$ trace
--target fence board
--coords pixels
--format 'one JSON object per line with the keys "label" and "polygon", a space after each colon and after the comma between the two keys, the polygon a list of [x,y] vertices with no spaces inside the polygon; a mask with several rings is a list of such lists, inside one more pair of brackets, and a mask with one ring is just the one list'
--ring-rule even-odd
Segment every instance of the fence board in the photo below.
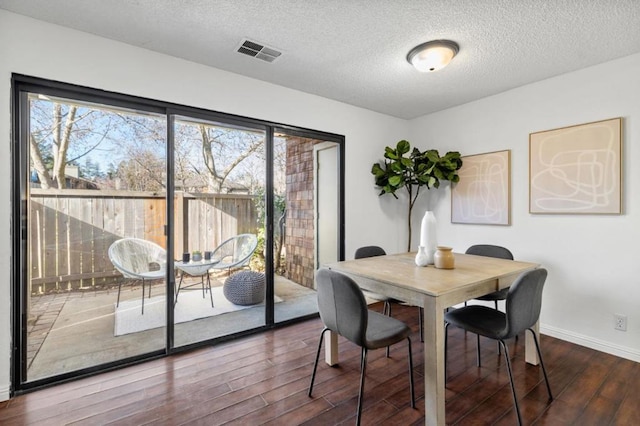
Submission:
{"label": "fence board", "polygon": [[93,246],[95,240],[94,229],[92,222],[93,205],[94,199],[90,198],[76,200],[80,203],[81,210],[79,220],[81,240],[79,258],[80,256],[80,273],[82,278],[80,278],[80,288],[93,288],[95,284],[92,278],[84,278],[85,274],[90,274],[94,272],[94,261],[93,257],[95,253]]}
{"label": "fence board", "polygon": [[53,276],[58,275],[58,258],[57,251],[58,245],[57,236],[58,234],[56,226],[56,198],[45,198],[42,203],[44,207],[42,240],[41,247],[44,252],[43,259],[43,263],[44,267],[42,276]]}

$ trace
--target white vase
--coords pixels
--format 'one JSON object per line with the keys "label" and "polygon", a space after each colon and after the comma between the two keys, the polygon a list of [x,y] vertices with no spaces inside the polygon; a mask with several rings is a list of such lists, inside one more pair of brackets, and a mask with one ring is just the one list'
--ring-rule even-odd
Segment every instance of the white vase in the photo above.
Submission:
{"label": "white vase", "polygon": [[419,246],[418,251],[415,258],[415,262],[417,266],[421,266],[422,267],[427,266],[429,262],[427,261],[429,260],[424,246]]}
{"label": "white vase", "polygon": [[421,222],[420,242],[420,246],[424,247],[428,260],[429,265],[434,263],[434,255],[437,249],[436,220],[435,216],[432,211],[426,211]]}

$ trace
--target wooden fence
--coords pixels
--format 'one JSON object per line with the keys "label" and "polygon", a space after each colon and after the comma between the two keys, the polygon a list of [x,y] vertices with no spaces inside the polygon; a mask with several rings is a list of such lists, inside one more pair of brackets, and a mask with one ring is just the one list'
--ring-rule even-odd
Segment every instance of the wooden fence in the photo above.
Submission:
{"label": "wooden fence", "polygon": [[[30,198],[29,261],[31,293],[43,293],[52,291],[88,290],[113,285],[121,276],[114,268],[108,257],[108,248],[115,241],[125,236],[146,239],[165,247],[166,203],[165,193],[82,190],[32,189]],[[197,250],[212,250],[226,239],[241,233],[257,233],[257,214],[253,196],[230,194],[204,194],[176,193],[174,200],[175,244],[174,259],[180,259],[182,252]]]}

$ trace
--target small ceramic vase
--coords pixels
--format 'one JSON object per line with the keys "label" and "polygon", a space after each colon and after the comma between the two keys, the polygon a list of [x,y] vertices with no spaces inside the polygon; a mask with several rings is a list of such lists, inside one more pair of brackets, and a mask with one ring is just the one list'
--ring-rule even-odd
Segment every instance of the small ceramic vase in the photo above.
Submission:
{"label": "small ceramic vase", "polygon": [[192,255],[192,260],[195,262],[201,261],[202,259],[202,254],[200,253],[195,253],[195,251]]}
{"label": "small ceramic vase", "polygon": [[415,262],[417,266],[419,266],[423,267],[428,265],[429,261],[429,259],[424,246],[419,246],[418,251],[415,258]]}
{"label": "small ceramic vase", "polygon": [[438,246],[434,258],[435,267],[441,269],[454,269],[455,258],[451,247]]}

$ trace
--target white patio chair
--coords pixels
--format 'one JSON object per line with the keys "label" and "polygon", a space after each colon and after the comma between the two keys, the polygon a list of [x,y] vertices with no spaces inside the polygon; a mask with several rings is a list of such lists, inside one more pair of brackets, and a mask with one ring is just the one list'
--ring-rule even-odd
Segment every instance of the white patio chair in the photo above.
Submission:
{"label": "white patio chair", "polygon": [[212,253],[212,259],[220,261],[211,268],[213,270],[222,270],[226,269],[229,271],[236,268],[241,268],[248,265],[253,254],[257,247],[257,237],[253,234],[241,234],[228,239],[219,245]]}
{"label": "white patio chair", "polygon": [[[125,238],[116,241],[110,246],[108,251],[109,259],[117,270],[126,278],[137,280],[142,280],[142,314],[144,314],[144,304],[145,280],[151,280],[164,279],[166,275],[166,251],[158,245],[150,241],[134,238]],[[120,294],[122,282],[120,280],[118,289],[117,306],[119,305]],[[149,299],[151,295],[151,285],[149,285]]]}

